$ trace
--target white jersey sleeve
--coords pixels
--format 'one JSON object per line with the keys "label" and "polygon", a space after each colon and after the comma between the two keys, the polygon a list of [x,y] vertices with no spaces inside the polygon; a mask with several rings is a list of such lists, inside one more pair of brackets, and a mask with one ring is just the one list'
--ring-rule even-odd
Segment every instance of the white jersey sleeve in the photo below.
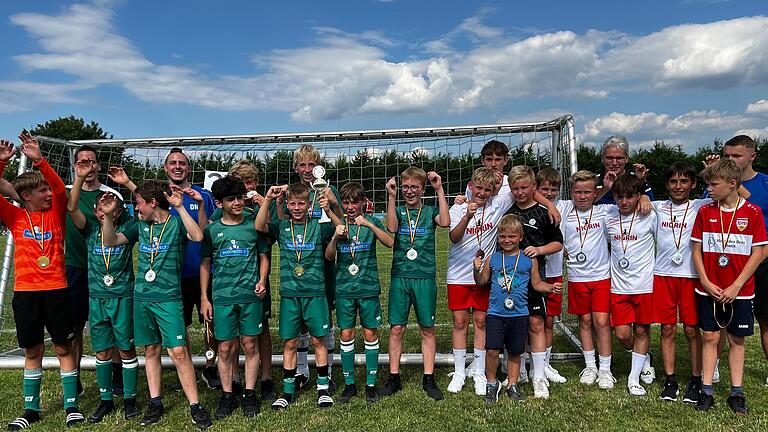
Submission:
{"label": "white jersey sleeve", "polygon": [[[561,277],[563,274],[563,252],[562,250],[546,257],[546,278]],[[556,200],[554,203],[561,215],[563,215],[565,206],[564,201]],[[564,239],[565,239],[565,233],[563,228],[564,224],[561,223],[560,229]]]}
{"label": "white jersey sleeve", "polygon": [[641,294],[653,292],[653,272],[655,256],[655,239],[657,220],[656,212],[652,212],[647,215],[639,214],[622,216],[619,212],[618,207],[613,207],[608,215],[606,224],[611,246],[611,293],[620,294]]}

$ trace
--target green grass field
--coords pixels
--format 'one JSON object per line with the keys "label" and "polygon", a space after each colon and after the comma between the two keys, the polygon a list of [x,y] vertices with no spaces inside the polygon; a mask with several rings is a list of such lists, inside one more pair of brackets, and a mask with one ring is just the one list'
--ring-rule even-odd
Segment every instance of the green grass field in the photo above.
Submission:
{"label": "green grass field", "polygon": [[[359,398],[348,404],[321,411],[315,407],[315,392],[303,392],[296,404],[285,412],[271,412],[267,403],[262,404],[262,412],[254,419],[246,419],[239,413],[215,424],[211,430],[452,430],[484,430],[495,428],[522,430],[649,430],[724,431],[768,430],[768,388],[762,384],[768,371],[757,336],[748,339],[744,384],[751,413],[746,417],[737,417],[728,410],[724,401],[728,387],[727,360],[721,366],[722,382],[716,386],[716,406],[710,413],[697,413],[691,406],[681,403],[665,403],[658,399],[662,384],[656,383],[648,386],[648,397],[630,398],[625,387],[630,355],[614,343],[613,371],[619,382],[612,391],[604,391],[578,384],[578,374],[583,366],[582,361],[559,363],[557,367],[569,380],[567,384],[551,386],[549,400],[533,400],[530,384],[522,388],[528,397],[524,403],[514,404],[502,397],[497,405],[488,406],[474,392],[470,381],[461,393],[455,395],[447,393],[444,401],[436,402],[429,400],[421,389],[421,367],[407,366],[403,368],[404,392],[370,406]],[[42,397],[43,419],[33,430],[61,430],[64,426],[60,382],[57,371],[45,371]],[[21,393],[22,370],[4,370],[0,375],[0,421],[9,421],[21,412],[23,404]],[[159,431],[177,431],[194,430],[183,394],[164,389],[165,415],[162,422],[148,430]],[[450,352],[450,314],[446,307],[445,290],[441,289],[438,301],[438,352]],[[97,426],[85,425],[80,429],[99,431],[127,431],[144,429],[135,421],[125,422],[119,412]],[[87,416],[98,404],[98,392],[93,371],[84,371],[82,376],[86,391],[80,405]],[[4,324],[0,340],[2,350],[15,347],[9,292],[5,302]],[[438,238],[438,286],[444,286],[447,251],[447,236],[442,231]],[[688,355],[681,330],[678,340],[678,379],[683,387],[690,372],[686,364]],[[382,287],[388,287],[391,253],[379,251]],[[215,408],[219,393],[201,387],[201,402],[211,413]],[[407,333],[405,352],[419,353],[418,332],[413,329]],[[446,375],[453,368],[437,368],[436,373],[438,385],[444,390],[450,380]],[[202,354],[200,327],[193,329],[193,353]],[[146,382],[142,372],[139,378],[139,403],[144,406],[147,394]],[[575,351],[561,336],[555,343],[555,351]],[[653,327],[653,352],[658,355],[659,327]],[[175,379],[175,371],[166,369],[163,382],[170,385]],[[334,368],[334,380],[342,382],[340,365]],[[381,352],[385,352],[387,335],[381,334]],[[365,382],[362,371],[358,369],[357,383]],[[380,368],[380,380],[386,377],[386,365]],[[280,346],[273,330],[274,346],[277,352]],[[661,364],[657,362],[657,375],[662,376]],[[274,377],[280,378],[280,369],[274,369]],[[277,295],[272,306],[277,314]],[[383,296],[384,310],[386,315],[386,296]]]}

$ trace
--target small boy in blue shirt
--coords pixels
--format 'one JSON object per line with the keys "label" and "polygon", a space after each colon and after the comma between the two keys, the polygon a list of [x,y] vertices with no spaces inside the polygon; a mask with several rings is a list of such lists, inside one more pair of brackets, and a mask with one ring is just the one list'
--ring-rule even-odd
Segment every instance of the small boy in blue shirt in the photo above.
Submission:
{"label": "small boy in blue shirt", "polygon": [[542,281],[538,269],[538,263],[521,253],[519,248],[523,237],[523,227],[521,222],[515,215],[507,215],[498,223],[498,244],[500,250],[491,255],[484,263],[482,255],[476,256],[473,263],[475,284],[482,286],[490,283],[490,294],[486,320],[486,374],[487,382],[485,400],[488,404],[497,402],[500,389],[500,385],[496,378],[500,351],[505,348],[509,355],[508,360],[508,370],[509,386],[506,392],[509,398],[515,401],[522,401],[524,397],[517,384],[520,365],[520,354],[524,352],[528,331],[528,309],[527,305],[529,280],[535,290],[544,293],[562,293],[562,283],[556,283],[552,285]]}

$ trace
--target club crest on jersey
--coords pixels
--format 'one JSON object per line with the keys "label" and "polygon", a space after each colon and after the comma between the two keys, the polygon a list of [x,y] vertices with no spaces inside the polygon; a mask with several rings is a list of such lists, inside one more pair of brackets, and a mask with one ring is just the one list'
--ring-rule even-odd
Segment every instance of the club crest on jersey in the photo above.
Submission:
{"label": "club crest on jersey", "polygon": [[220,249],[219,254],[220,258],[221,257],[248,256],[248,249],[239,246],[236,240],[232,239],[227,247]]}
{"label": "club crest on jersey", "polygon": [[736,221],[736,226],[739,231],[742,231],[747,228],[748,224],[748,218],[737,218]]}

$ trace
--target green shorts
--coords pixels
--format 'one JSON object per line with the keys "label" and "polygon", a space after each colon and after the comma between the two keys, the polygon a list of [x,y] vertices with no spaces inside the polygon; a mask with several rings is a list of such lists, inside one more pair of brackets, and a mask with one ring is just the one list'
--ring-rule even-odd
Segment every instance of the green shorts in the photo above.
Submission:
{"label": "green shorts", "polygon": [[279,327],[279,334],[282,339],[288,340],[300,337],[302,324],[306,326],[309,330],[310,335],[316,337],[322,337],[328,335],[330,324],[329,312],[326,297],[281,297],[280,302]]}
{"label": "green shorts", "polygon": [[135,342],[137,346],[144,346],[160,344],[165,348],[170,348],[186,345],[186,328],[184,323],[183,306],[182,301],[155,302],[134,300],[134,324]]}
{"label": "green shorts", "polygon": [[227,305],[214,305],[213,308],[215,338],[220,341],[226,341],[235,339],[241,336],[256,336],[262,333],[264,328],[264,321],[262,304],[261,300],[248,303]]}
{"label": "green shorts", "polygon": [[359,312],[361,327],[369,329],[375,329],[379,327],[382,319],[381,306],[379,296],[374,297],[358,298],[336,298],[336,312],[337,324],[340,329],[353,329],[356,325],[356,318]]}
{"label": "green shorts", "polygon": [[89,303],[89,321],[92,349],[96,352],[101,352],[116,346],[121,350],[127,351],[134,347],[133,309],[133,297],[122,297],[120,298],[90,298]]}
{"label": "green shorts", "polygon": [[415,312],[418,324],[423,327],[433,327],[435,323],[436,305],[437,291],[435,279],[419,279],[411,278],[393,277],[390,284],[388,313],[390,325],[407,325],[411,305],[413,305]]}

